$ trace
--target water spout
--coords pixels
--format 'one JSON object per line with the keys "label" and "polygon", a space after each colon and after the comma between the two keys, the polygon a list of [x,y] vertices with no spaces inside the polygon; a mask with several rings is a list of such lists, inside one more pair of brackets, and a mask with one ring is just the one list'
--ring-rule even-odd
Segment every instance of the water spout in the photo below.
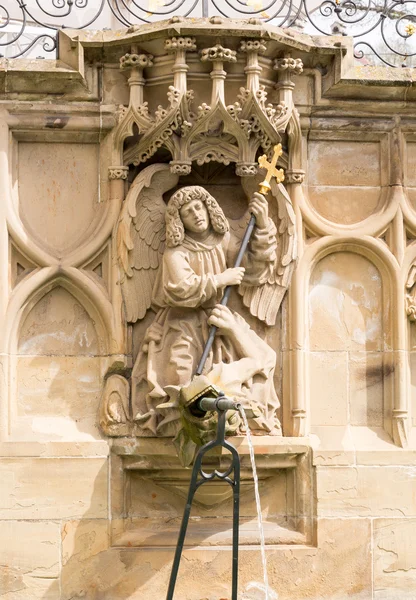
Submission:
{"label": "water spout", "polygon": [[257,512],[257,521],[258,525],[261,549],[261,555],[263,571],[264,587],[265,595],[263,600],[272,600],[269,593],[269,589],[267,565],[267,561],[265,549],[265,541],[260,500],[258,478],[255,460],[254,449],[247,417],[243,407],[240,404],[239,411],[245,426],[248,445],[249,447],[250,457],[253,474],[255,497]]}

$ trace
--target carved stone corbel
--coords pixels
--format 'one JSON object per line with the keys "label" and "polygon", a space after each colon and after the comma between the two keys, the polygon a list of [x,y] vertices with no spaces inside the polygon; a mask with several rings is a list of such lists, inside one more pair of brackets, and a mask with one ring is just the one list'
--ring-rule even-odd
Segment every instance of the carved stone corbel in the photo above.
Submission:
{"label": "carved stone corbel", "polygon": [[257,163],[251,163],[240,162],[236,164],[236,175],[240,177],[251,177],[256,175],[258,171]]}
{"label": "carved stone corbel", "polygon": [[192,167],[192,162],[190,161],[176,161],[172,160],[174,161],[170,161],[170,169],[173,174],[176,174],[180,176],[185,176],[191,173]]}
{"label": "carved stone corbel", "polygon": [[305,171],[301,170],[291,169],[289,169],[285,171],[285,182],[288,184],[302,184],[304,181],[305,175]]}
{"label": "carved stone corbel", "polygon": [[285,54],[285,56],[280,58],[276,58],[274,64],[274,69],[281,72],[285,74],[285,78],[291,81],[291,74],[301,74],[303,70],[303,64],[301,59],[295,59],[290,56],[290,54]]}
{"label": "carved stone corbel", "polygon": [[412,293],[412,289],[416,282],[416,264],[413,264],[411,268],[407,279],[406,286],[406,312],[411,322],[416,322],[416,298],[414,293]]}
{"label": "carved stone corbel", "polygon": [[129,418],[129,402],[130,388],[129,383],[126,378],[118,374],[112,374],[106,379],[99,409],[99,418],[100,426],[104,433],[109,436],[116,437],[129,435],[131,430],[131,426]]}
{"label": "carved stone corbel", "polygon": [[399,447],[404,448],[408,447],[408,435],[407,431],[408,417],[408,411],[405,409],[393,409],[392,414],[392,435],[394,443]]}
{"label": "carved stone corbel", "polygon": [[129,169],[127,166],[109,166],[108,169],[108,176],[110,189],[109,192],[109,196],[112,200],[116,199],[120,201],[124,200],[125,188],[126,182],[128,177]]}
{"label": "carved stone corbel", "polygon": [[293,408],[292,411],[292,418],[293,422],[292,435],[295,437],[302,437],[306,436],[307,432],[306,426],[307,420],[307,414],[306,409],[302,408]]}

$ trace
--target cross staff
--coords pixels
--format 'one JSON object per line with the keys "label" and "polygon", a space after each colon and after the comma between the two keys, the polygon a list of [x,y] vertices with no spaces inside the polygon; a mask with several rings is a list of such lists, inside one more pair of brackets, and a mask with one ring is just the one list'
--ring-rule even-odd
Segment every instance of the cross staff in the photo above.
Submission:
{"label": "cross staff", "polygon": [[[284,180],[284,174],[282,169],[276,169],[277,160],[282,154],[282,146],[279,144],[274,146],[274,153],[271,162],[269,163],[265,154],[259,158],[259,166],[267,170],[265,179],[260,185],[260,194],[267,194],[271,187],[269,183],[272,177],[276,177],[277,182],[280,183]],[[238,255],[235,262],[234,267],[235,268],[240,266],[256,222],[256,217],[252,214],[245,232]],[[217,330],[217,326],[211,325],[209,332],[209,336],[207,341],[201,358],[196,370],[196,375],[201,375],[210,351],[212,347]],[[228,285],[225,289],[220,305],[226,306],[231,292],[232,286]]]}
{"label": "cross staff", "polygon": [[259,166],[267,171],[264,181],[260,185],[260,193],[264,195],[268,193],[271,189],[270,185],[270,181],[272,177],[276,178],[277,183],[280,183],[284,181],[284,173],[282,169],[277,169],[276,167],[278,159],[282,154],[282,146],[280,143],[274,146],[274,153],[271,162],[268,162],[267,155],[262,155],[258,160]]}

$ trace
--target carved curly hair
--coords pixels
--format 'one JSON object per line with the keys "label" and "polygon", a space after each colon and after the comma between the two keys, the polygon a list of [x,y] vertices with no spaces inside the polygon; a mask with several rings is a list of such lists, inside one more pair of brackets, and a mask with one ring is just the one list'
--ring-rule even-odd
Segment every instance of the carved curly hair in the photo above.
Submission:
{"label": "carved curly hair", "polygon": [[184,241],[185,231],[179,212],[181,207],[192,200],[199,200],[203,202],[207,209],[212,227],[218,233],[225,234],[229,229],[229,224],[222,210],[216,200],[201,186],[187,186],[180,189],[173,194],[168,203],[165,215],[166,223],[166,244],[170,247],[175,247],[180,245]]}

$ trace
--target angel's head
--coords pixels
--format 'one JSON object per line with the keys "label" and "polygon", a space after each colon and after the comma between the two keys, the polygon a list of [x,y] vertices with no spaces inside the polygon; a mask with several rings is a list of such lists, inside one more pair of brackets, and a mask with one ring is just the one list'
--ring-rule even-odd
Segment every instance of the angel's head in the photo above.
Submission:
{"label": "angel's head", "polygon": [[169,247],[179,246],[183,241],[185,236],[185,232],[202,233],[211,227],[218,233],[225,234],[229,229],[229,225],[222,210],[216,200],[201,186],[188,186],[180,189],[172,195],[168,203],[166,213],[166,242]]}

